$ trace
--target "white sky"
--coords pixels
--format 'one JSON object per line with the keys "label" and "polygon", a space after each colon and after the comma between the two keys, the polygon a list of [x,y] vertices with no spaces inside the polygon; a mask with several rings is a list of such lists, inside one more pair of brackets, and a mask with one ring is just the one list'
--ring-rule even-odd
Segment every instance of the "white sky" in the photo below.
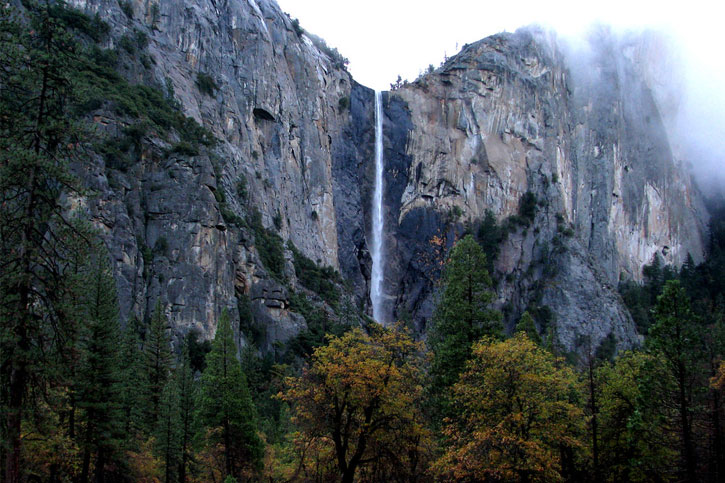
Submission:
{"label": "white sky", "polygon": [[[282,10],[299,19],[302,27],[326,40],[329,46],[335,47],[350,60],[349,69],[357,81],[371,88],[388,89],[399,73],[403,78],[413,81],[430,63],[437,67],[446,55],[452,56],[464,45],[501,31],[513,31],[522,26],[534,23],[550,26],[565,35],[577,35],[595,20],[623,28],[660,27],[671,31],[689,47],[706,45],[705,60],[715,63],[721,54],[713,52],[721,47],[721,23],[724,13],[717,0],[681,0],[674,2],[667,0],[611,0],[605,5],[586,0],[495,0],[491,1],[459,0],[430,1],[420,0],[372,0],[351,2],[340,0],[278,0]],[[696,50],[698,57],[702,50]]]}
{"label": "white sky", "polygon": [[685,87],[678,117],[679,129],[684,138],[700,147],[699,154],[688,154],[699,179],[706,181],[715,172],[725,188],[725,42],[723,28],[725,4],[717,0],[609,0],[606,4],[589,0],[383,0],[346,1],[342,0],[277,0],[283,11],[298,19],[303,28],[320,37],[350,60],[349,70],[358,82],[373,89],[387,90],[398,75],[412,81],[431,64],[437,67],[444,60],[444,55],[453,56],[464,45],[502,31],[514,31],[519,27],[535,23],[553,28],[561,36],[576,40],[595,22],[611,25],[617,31],[650,28],[669,33],[681,49],[680,58],[684,60]]}

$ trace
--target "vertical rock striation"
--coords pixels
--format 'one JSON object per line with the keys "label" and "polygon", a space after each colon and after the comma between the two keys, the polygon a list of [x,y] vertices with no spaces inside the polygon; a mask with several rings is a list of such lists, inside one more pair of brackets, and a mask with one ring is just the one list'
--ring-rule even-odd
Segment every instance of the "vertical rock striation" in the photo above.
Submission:
{"label": "vertical rock striation", "polygon": [[[499,303],[511,325],[526,307],[545,308],[553,312],[559,339],[566,348],[573,349],[582,336],[589,336],[595,344],[611,332],[624,346],[637,343],[636,331],[615,290],[620,277],[640,280],[642,267],[657,254],[670,263],[681,264],[689,252],[696,260],[702,259],[705,213],[696,191],[673,157],[656,102],[638,67],[623,51],[623,46],[605,30],[593,33],[585,54],[565,48],[550,34],[534,29],[523,29],[514,34],[499,34],[468,46],[434,72],[392,93],[406,105],[412,126],[405,148],[411,160],[397,218],[400,237],[412,240],[398,249],[398,258],[404,266],[393,285],[410,286],[409,275],[430,250],[424,246],[452,227],[481,220],[488,209],[500,220],[521,221],[521,202],[532,193],[537,203],[533,219],[520,224],[506,237],[497,261]],[[426,289],[401,289],[398,306],[429,319],[431,286]]]}
{"label": "vertical rock striation", "polygon": [[[538,319],[555,325],[561,344],[572,350],[585,335],[596,343],[612,332],[623,346],[637,343],[637,333],[615,290],[620,277],[639,279],[642,266],[656,254],[677,265],[690,253],[697,260],[702,259],[705,212],[688,176],[675,162],[658,108],[663,105],[662,89],[651,90],[652,70],[637,64],[648,50],[621,44],[605,31],[593,35],[585,52],[564,48],[550,34],[526,28],[514,34],[500,34],[467,46],[439,69],[413,83],[383,95],[385,176],[384,206],[386,259],[384,313],[398,318],[411,316],[423,330],[433,311],[435,286],[445,253],[467,225],[474,226],[490,209],[499,221],[511,220],[496,263],[498,304],[512,324],[526,307],[555,315]],[[98,226],[102,228],[115,261],[123,317],[145,316],[160,299],[177,334],[196,328],[211,338],[222,309],[227,307],[236,322],[239,297],[249,297],[251,312],[266,334],[260,345],[269,350],[304,328],[305,319],[292,311],[290,290],[305,292],[295,278],[291,250],[285,250],[284,274],[275,273],[263,264],[252,218],[258,209],[262,225],[312,260],[339,270],[360,306],[369,311],[371,201],[374,176],[374,92],[351,79],[339,54],[291,21],[272,0],[131,1],[132,12],[124,12],[116,0],[72,0],[72,6],[98,14],[112,26],[107,48],[119,48],[124,36],[147,34],[146,57],[119,67],[131,82],[153,85],[173,95],[185,113],[212,131],[220,144],[199,154],[181,152],[150,132],[131,167],[122,170],[106,165],[101,157],[78,171],[96,194],[86,200]],[[103,110],[93,114],[100,130],[121,132],[124,121]],[[536,201],[522,218],[521,203]]]}

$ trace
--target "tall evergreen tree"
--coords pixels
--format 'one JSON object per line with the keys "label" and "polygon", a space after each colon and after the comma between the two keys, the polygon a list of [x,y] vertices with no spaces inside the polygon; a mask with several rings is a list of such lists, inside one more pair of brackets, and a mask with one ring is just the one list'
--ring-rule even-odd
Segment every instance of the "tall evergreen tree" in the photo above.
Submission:
{"label": "tall evergreen tree", "polygon": [[179,392],[180,436],[180,456],[178,476],[179,483],[185,483],[188,468],[192,460],[193,452],[193,437],[196,431],[195,413],[197,394],[197,386],[191,365],[190,348],[186,342],[183,349],[181,361],[175,372],[175,378]]}
{"label": "tall evergreen tree", "polygon": [[203,430],[203,438],[208,448],[220,445],[223,451],[224,469],[224,476],[239,477],[244,469],[253,469],[259,465],[263,451],[263,445],[257,433],[257,422],[256,413],[241,365],[237,357],[237,350],[228,314],[225,310],[221,315],[211,350],[206,359],[206,368],[202,376],[199,403],[199,420]]}
{"label": "tall evergreen tree", "polygon": [[696,445],[693,430],[693,417],[695,413],[695,392],[697,384],[696,379],[701,370],[703,348],[701,332],[690,306],[690,300],[678,280],[668,280],[666,284],[654,310],[655,323],[650,329],[647,342],[650,349],[662,355],[667,364],[667,368],[675,382],[671,395],[678,412],[679,433],[681,441],[681,454],[683,465],[683,475],[686,480],[692,482],[697,481]]}
{"label": "tall evergreen tree", "polygon": [[449,388],[456,382],[470,356],[473,343],[485,335],[492,336],[500,336],[501,330],[500,314],[490,309],[489,305],[493,301],[492,282],[487,270],[487,261],[483,250],[471,235],[467,235],[455,245],[444,270],[442,282],[443,292],[433,318],[433,325],[428,336],[428,345],[433,354],[430,371],[431,380],[429,390],[434,408],[434,412],[439,412],[438,418],[447,412]]}
{"label": "tall evergreen tree", "polygon": [[0,381],[3,412],[2,433],[7,442],[4,447],[4,482],[17,483],[21,478],[21,426],[28,397],[30,386],[43,384],[49,364],[45,364],[50,345],[65,340],[65,321],[56,311],[56,304],[63,293],[64,261],[54,257],[64,242],[57,229],[68,224],[61,207],[60,192],[74,189],[75,183],[67,168],[67,161],[75,156],[79,131],[68,115],[67,100],[71,87],[69,79],[76,42],[49,4],[40,8],[32,2],[23,2],[26,8],[26,18],[9,4],[0,8],[0,207],[0,282]]}
{"label": "tall evergreen tree", "polygon": [[105,466],[111,459],[119,446],[121,417],[120,410],[120,387],[118,306],[116,296],[116,286],[108,263],[103,255],[97,254],[88,275],[88,289],[82,302],[85,307],[85,334],[82,340],[82,357],[78,375],[78,387],[77,406],[83,413],[84,433],[82,437],[83,456],[82,469],[80,481],[84,483],[88,481],[92,455],[95,455],[95,481],[104,481]]}
{"label": "tall evergreen tree", "polygon": [[162,391],[169,377],[172,357],[169,337],[167,333],[168,321],[162,310],[160,300],[156,305],[151,320],[144,345],[145,361],[145,372],[147,377],[148,391],[148,398],[146,410],[147,424],[153,428],[159,416],[159,404]]}
{"label": "tall evergreen tree", "polygon": [[144,369],[144,358],[140,348],[140,340],[136,326],[138,322],[133,316],[127,324],[122,336],[120,353],[122,362],[120,377],[120,389],[122,421],[122,426],[127,448],[133,448],[137,435],[144,429],[144,402],[148,400],[148,381]]}
{"label": "tall evergreen tree", "polygon": [[164,483],[177,482],[179,466],[181,458],[181,430],[180,397],[178,381],[176,377],[171,377],[163,388],[159,403],[159,416],[156,424],[155,433],[156,450],[163,463],[164,473]]}

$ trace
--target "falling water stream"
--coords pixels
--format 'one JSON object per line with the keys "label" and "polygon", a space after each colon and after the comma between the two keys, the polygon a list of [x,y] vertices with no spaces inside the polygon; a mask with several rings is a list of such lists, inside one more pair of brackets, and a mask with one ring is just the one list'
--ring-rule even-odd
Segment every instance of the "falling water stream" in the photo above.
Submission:
{"label": "falling water stream", "polygon": [[382,316],[383,286],[383,266],[384,262],[383,229],[384,224],[383,213],[383,135],[382,126],[383,122],[382,101],[382,95],[381,91],[376,91],[375,96],[375,181],[372,205],[372,247],[371,251],[372,267],[370,295],[373,311],[373,318],[380,323],[383,323]]}

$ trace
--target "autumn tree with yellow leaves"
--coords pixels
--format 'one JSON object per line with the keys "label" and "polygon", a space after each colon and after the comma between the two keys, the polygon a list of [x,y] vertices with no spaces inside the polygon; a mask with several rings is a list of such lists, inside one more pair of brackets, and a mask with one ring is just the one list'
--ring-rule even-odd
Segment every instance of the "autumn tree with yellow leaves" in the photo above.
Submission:
{"label": "autumn tree with yellow leaves", "polygon": [[449,443],[443,456],[433,466],[440,478],[449,481],[560,481],[567,475],[567,465],[575,454],[583,448],[585,418],[581,405],[581,391],[575,373],[533,342],[524,333],[519,333],[510,339],[500,342],[490,338],[485,338],[473,345],[472,356],[458,382],[453,388],[456,409],[454,418],[448,419],[444,431]]}
{"label": "autumn tree with yellow leaves", "polygon": [[342,336],[331,338],[328,344],[315,350],[311,363],[299,377],[287,379],[288,390],[279,396],[292,406],[293,420],[300,429],[294,441],[298,448],[299,461],[291,478],[297,480],[332,478],[351,483],[357,478],[372,480],[383,474],[388,480],[418,478],[427,468],[432,440],[424,427],[419,408],[422,390],[421,346],[412,341],[401,326],[390,330],[375,325],[368,334],[361,329],[354,329]]}

